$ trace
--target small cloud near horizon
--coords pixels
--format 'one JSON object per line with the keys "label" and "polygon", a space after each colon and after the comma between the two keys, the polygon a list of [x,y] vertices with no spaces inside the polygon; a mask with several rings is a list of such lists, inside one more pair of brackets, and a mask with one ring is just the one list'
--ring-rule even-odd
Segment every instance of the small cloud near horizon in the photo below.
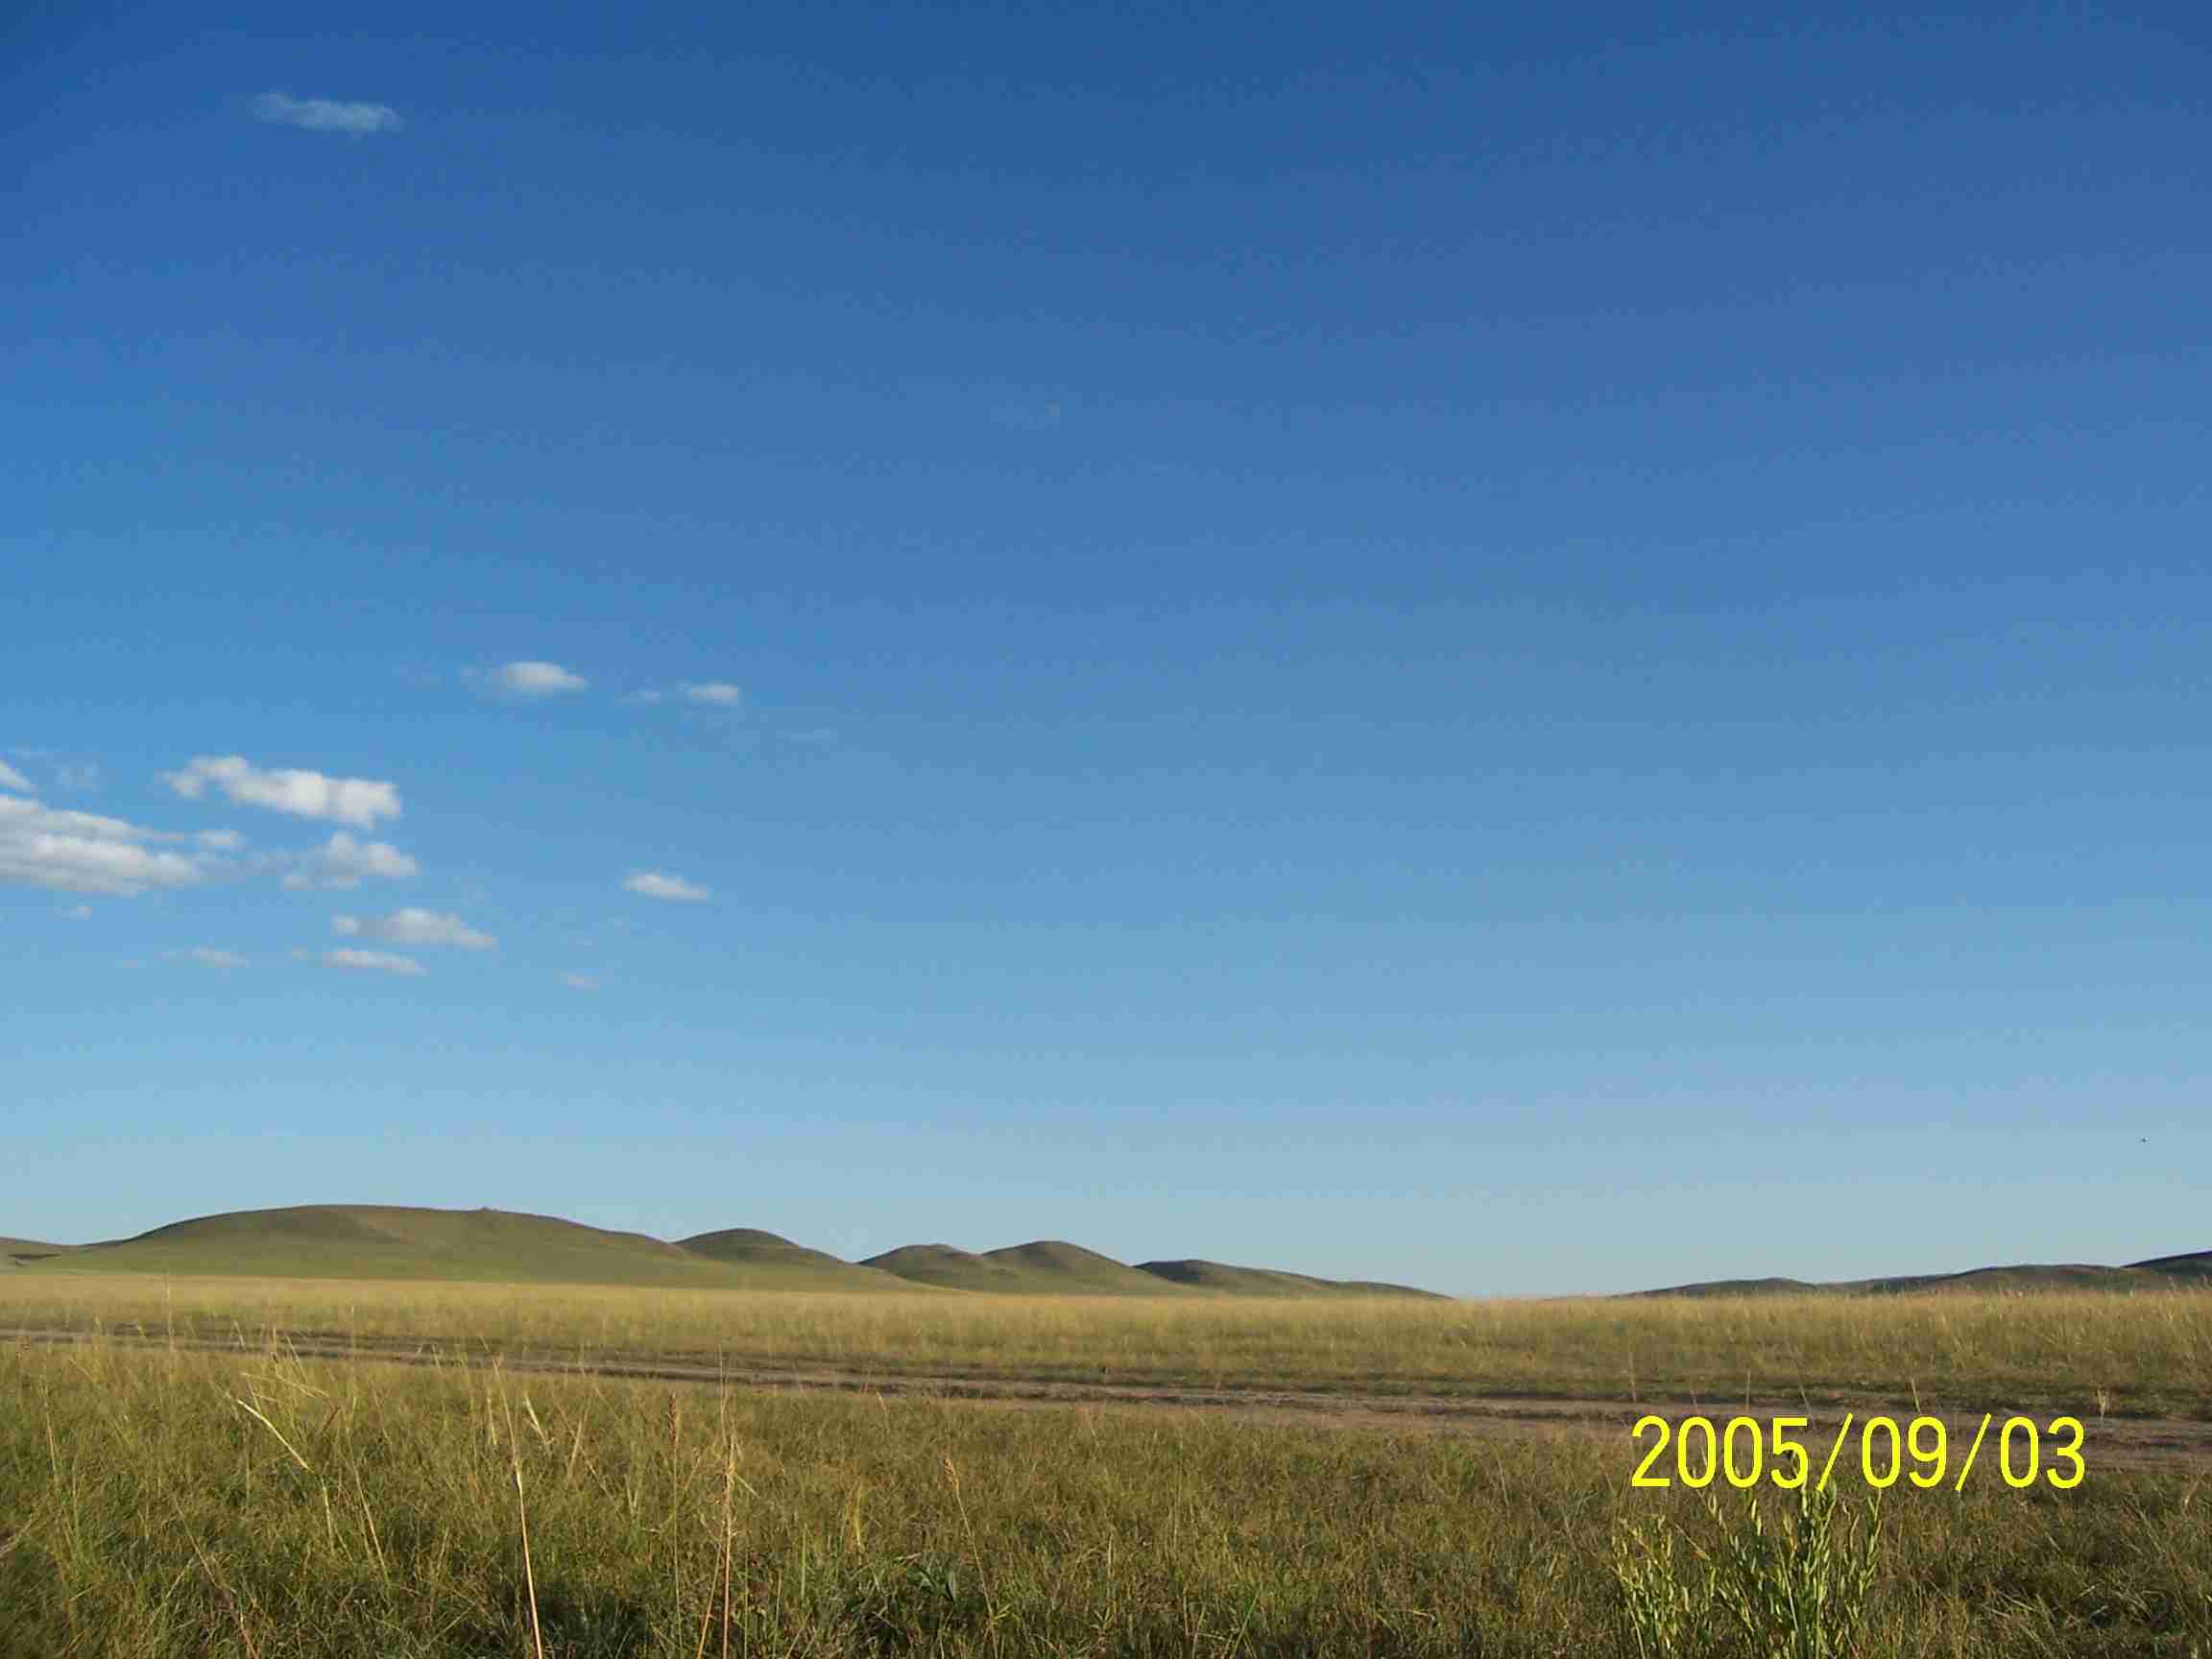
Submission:
{"label": "small cloud near horizon", "polygon": [[443,946],[473,950],[490,950],[497,945],[493,937],[467,926],[457,915],[408,907],[381,917],[362,917],[343,914],[332,917],[332,930],[342,936],[371,939],[381,943],[417,947]]}
{"label": "small cloud near horizon", "polygon": [[338,969],[365,972],[378,972],[400,976],[421,976],[427,972],[420,963],[408,957],[385,951],[343,948],[322,952],[294,951],[296,957]]}
{"label": "small cloud near horizon", "polygon": [[703,902],[710,898],[710,890],[683,878],[655,871],[637,871],[627,877],[621,884],[628,892],[659,900],[681,902]]}
{"label": "small cloud near horizon", "polygon": [[200,946],[188,950],[164,952],[171,959],[189,960],[204,967],[228,970],[249,967],[249,960],[238,953],[211,947]]}
{"label": "small cloud near horizon", "polygon": [[680,689],[689,701],[723,708],[734,708],[742,703],[742,689],[731,683],[716,682],[712,683],[686,683]]}
{"label": "small cloud near horizon", "polygon": [[577,991],[588,992],[597,991],[600,987],[600,981],[592,976],[581,974],[570,973],[562,975],[562,982],[566,986]]}
{"label": "small cloud near horizon", "polygon": [[298,99],[282,91],[269,91],[258,96],[252,105],[255,118],[266,123],[288,126],[307,131],[338,132],[356,137],[398,130],[403,124],[398,112],[387,104],[341,101],[315,98]]}
{"label": "small cloud near horizon", "polygon": [[511,695],[523,698],[540,698],[579,691],[588,687],[589,682],[558,664],[540,661],[518,661],[504,664],[494,672],[493,679],[500,689]]}

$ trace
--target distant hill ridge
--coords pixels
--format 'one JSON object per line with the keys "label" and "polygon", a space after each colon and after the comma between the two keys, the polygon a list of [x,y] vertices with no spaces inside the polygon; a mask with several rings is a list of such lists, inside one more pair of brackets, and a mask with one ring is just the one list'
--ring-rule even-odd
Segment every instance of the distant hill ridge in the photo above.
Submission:
{"label": "distant hill ridge", "polygon": [[2152,1258],[2118,1267],[2084,1263],[2027,1263],[1984,1267],[1945,1274],[1909,1275],[1832,1282],[1811,1282],[1789,1278],[1736,1279],[1695,1283],[1628,1294],[1640,1297],[1703,1297],[1825,1294],[1841,1295],[1924,1294],[1950,1291],[2020,1291],[2060,1289],[2114,1290],[2212,1287],[2212,1250]]}
{"label": "distant hill ridge", "polygon": [[554,1283],[769,1289],[1145,1296],[1431,1295],[1401,1286],[1339,1282],[1282,1271],[1190,1262],[1161,1262],[1133,1266],[1070,1242],[1047,1239],[974,1254],[944,1244],[908,1245],[854,1263],[761,1229],[729,1228],[670,1241],[549,1216],[488,1209],[463,1211],[379,1205],[308,1205],[219,1214],[173,1222],[128,1238],[72,1247],[0,1238],[0,1267],[32,1273],[136,1272],[179,1275]]}

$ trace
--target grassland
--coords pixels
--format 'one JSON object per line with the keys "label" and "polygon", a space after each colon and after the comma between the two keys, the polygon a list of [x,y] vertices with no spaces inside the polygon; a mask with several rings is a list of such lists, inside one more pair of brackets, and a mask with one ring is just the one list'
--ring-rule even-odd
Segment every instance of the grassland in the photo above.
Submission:
{"label": "grassland", "polygon": [[747,1293],[722,1288],[640,1292],[628,1287],[176,1278],[26,1271],[0,1278],[0,1332],[101,1329],[257,1339],[262,1333],[436,1347],[447,1352],[578,1358],[632,1357],[830,1370],[885,1377],[961,1376],[1441,1397],[1493,1394],[1675,1403],[1914,1402],[1978,1409],[1996,1405],[2212,1417],[2212,1298],[2194,1291],[1883,1298],[1796,1297],[1475,1302]]}
{"label": "grassland", "polygon": [[[1176,1411],[1067,1411],[655,1388],[589,1381],[295,1362],[276,1351],[219,1356],[0,1349],[0,1653],[11,1659],[266,1659],[294,1654],[463,1659],[542,1653],[573,1659],[700,1659],[701,1654],[823,1655],[1596,1655],[1638,1654],[1616,1568],[1663,1516],[1706,1549],[1747,1536],[1745,1500],[1629,1490],[1625,1448],[1584,1438],[1503,1441],[1308,1431]],[[1873,1543],[1861,1659],[2199,1655],[2212,1643],[2212,1538],[2194,1474],[2113,1469],[2070,1493],[1979,1487],[1888,1494]],[[1672,1652],[1706,1659],[1775,1652],[1708,1622]]]}
{"label": "grassland", "polygon": [[[1058,1248],[974,1257],[1021,1280],[996,1295],[928,1287],[743,1229],[670,1243],[519,1217],[460,1227],[444,1268],[430,1262],[440,1234],[401,1215],[406,1273],[383,1280],[241,1274],[244,1258],[346,1263],[389,1243],[313,1220],[276,1246],[263,1228],[146,1236],[128,1258],[100,1246],[0,1275],[0,1659],[379,1654],[407,1659],[751,1655],[1529,1655],[1700,1659],[2212,1655],[2212,1537],[2200,1421],[2212,1421],[2212,1299],[2179,1274],[2128,1281],[2127,1291],[1949,1287],[1940,1295],[1784,1293],[1528,1302],[1208,1291],[1202,1270],[1144,1295],[1098,1288],[1139,1269]],[[1779,1495],[1764,1493],[1758,1533],[1742,1494],[1631,1491],[1627,1421],[1644,1407],[1815,1410],[1846,1403],[1912,1411],[2072,1413],[2086,1419],[2089,1479],[2076,1491],[1897,1487],[1875,1517],[1855,1486],[1834,1522],[1865,1563],[1864,1630],[1849,1642],[1733,1633],[1700,1558],[1763,1563],[1751,1607],[1819,1553],[1787,1539]],[[1539,1410],[1464,1431],[1442,1403],[1588,1402],[1572,1432]],[[1017,1407],[950,1399],[948,1380],[1002,1385],[1092,1402]],[[544,1283],[571,1249],[617,1275],[665,1273],[658,1282]],[[781,1367],[847,1391],[752,1392],[726,1380]],[[534,1271],[511,1284],[470,1282],[502,1238]],[[222,1273],[97,1272],[104,1260],[223,1262]],[[637,1383],[589,1371],[617,1359],[664,1363],[683,1382]]]}

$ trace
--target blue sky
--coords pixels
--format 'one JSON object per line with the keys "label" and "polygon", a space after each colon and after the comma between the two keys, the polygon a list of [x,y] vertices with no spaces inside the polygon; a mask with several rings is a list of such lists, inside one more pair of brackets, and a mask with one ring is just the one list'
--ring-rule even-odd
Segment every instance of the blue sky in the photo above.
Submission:
{"label": "blue sky", "polygon": [[0,1233],[83,1240],[216,1210],[320,1200],[499,1206],[660,1233],[760,1225],[840,1253],[1066,1237],[1129,1260],[1193,1255],[1489,1294],[1604,1290],[1743,1272],[1825,1277],[2204,1248],[2212,640],[2207,35],[2184,11],[1603,8],[434,8],[400,2],[348,29],[299,7],[51,8],[0,41],[0,124],[14,187],[0,226]]}

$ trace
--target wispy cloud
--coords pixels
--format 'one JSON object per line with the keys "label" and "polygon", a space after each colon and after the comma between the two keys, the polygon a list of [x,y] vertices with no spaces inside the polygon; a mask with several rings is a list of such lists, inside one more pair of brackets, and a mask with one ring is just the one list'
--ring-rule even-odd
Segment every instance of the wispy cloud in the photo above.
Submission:
{"label": "wispy cloud", "polygon": [[709,890],[680,878],[654,871],[637,871],[628,876],[621,885],[632,893],[659,900],[684,902],[704,902],[711,897]]}
{"label": "wispy cloud", "polygon": [[188,960],[208,968],[227,970],[240,969],[249,966],[248,958],[228,950],[201,945],[187,950],[163,952],[168,959]]}
{"label": "wispy cloud", "polygon": [[650,706],[672,702],[686,702],[715,709],[737,709],[745,704],[743,688],[730,681],[685,682],[669,686],[645,688],[629,694],[620,700],[626,704]]}
{"label": "wispy cloud", "polygon": [[583,992],[592,992],[600,989],[600,982],[592,976],[581,974],[571,973],[562,975],[562,982],[571,989]]}
{"label": "wispy cloud", "polygon": [[362,972],[379,972],[401,976],[420,976],[427,972],[420,963],[408,957],[386,951],[343,948],[318,953],[296,950],[296,956],[334,968]]}
{"label": "wispy cloud", "polygon": [[502,690],[518,697],[537,698],[574,692],[587,688],[589,681],[558,664],[546,661],[521,661],[506,663],[494,672],[494,681]]}
{"label": "wispy cloud", "polygon": [[736,708],[742,704],[743,694],[740,686],[725,682],[686,683],[678,687],[684,697],[693,702],[720,708]]}
{"label": "wispy cloud", "polygon": [[372,830],[379,818],[401,816],[400,797],[395,785],[388,781],[332,777],[311,770],[257,768],[240,756],[197,757],[178,771],[160,775],[178,795],[197,801],[212,784],[236,803],[257,805],[297,816],[343,823]]}
{"label": "wispy cloud", "polygon": [[81,921],[89,920],[93,913],[91,906],[87,904],[79,904],[63,909],[60,914],[70,920]]}
{"label": "wispy cloud", "polygon": [[26,794],[35,793],[34,787],[27,778],[4,759],[0,757],[0,786]]}
{"label": "wispy cloud", "polygon": [[358,840],[340,830],[321,849],[290,856],[282,883],[285,888],[297,891],[343,890],[357,887],[365,878],[404,879],[419,874],[418,862],[389,843]]}
{"label": "wispy cloud", "polygon": [[466,925],[458,916],[416,908],[403,908],[382,917],[333,916],[332,930],[343,936],[363,938],[388,944],[415,947],[442,946],[482,951],[495,948],[496,939]]}
{"label": "wispy cloud", "polygon": [[346,102],[313,98],[299,100],[280,90],[264,93],[253,101],[253,113],[258,120],[312,131],[339,132],[357,137],[400,129],[403,121],[392,107],[378,103]]}
{"label": "wispy cloud", "polygon": [[0,883],[130,898],[153,889],[188,887],[205,879],[213,864],[208,857],[156,848],[149,843],[184,840],[112,817],[48,807],[36,799],[0,794]]}

